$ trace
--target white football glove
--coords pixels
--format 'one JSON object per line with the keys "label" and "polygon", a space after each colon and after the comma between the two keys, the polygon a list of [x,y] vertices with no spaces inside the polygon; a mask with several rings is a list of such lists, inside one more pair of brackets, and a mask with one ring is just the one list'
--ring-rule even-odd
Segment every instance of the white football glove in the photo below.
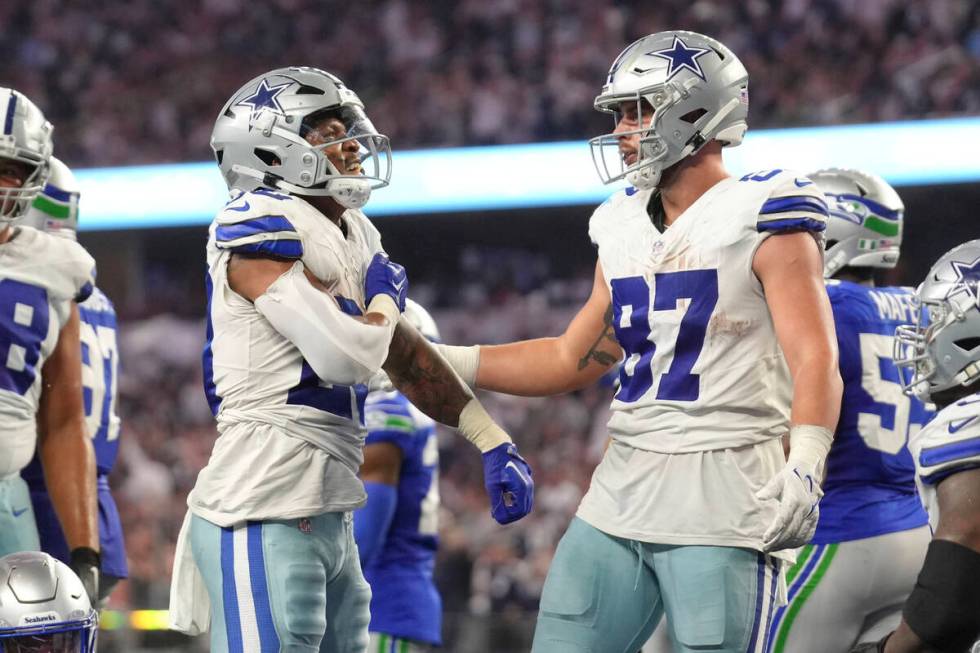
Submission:
{"label": "white football glove", "polygon": [[755,494],[762,501],[773,500],[778,501],[776,516],[763,536],[763,549],[767,552],[800,547],[807,543],[814,536],[819,516],[819,499],[824,495],[818,480],[834,434],[828,429],[811,425],[793,426],[790,432],[790,452],[786,466]]}

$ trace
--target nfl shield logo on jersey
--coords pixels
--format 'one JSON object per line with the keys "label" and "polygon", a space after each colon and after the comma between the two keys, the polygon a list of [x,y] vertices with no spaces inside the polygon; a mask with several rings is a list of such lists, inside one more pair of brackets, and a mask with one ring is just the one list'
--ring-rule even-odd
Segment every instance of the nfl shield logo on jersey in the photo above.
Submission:
{"label": "nfl shield logo on jersey", "polygon": [[312,533],[312,528],[310,520],[307,518],[301,518],[298,523],[298,527],[301,532],[308,534]]}

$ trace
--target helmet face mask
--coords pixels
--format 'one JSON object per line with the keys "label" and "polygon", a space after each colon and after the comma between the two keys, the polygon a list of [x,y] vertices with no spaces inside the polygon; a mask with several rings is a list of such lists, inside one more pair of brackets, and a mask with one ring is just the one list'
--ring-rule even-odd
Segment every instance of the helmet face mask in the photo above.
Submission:
{"label": "helmet face mask", "polygon": [[[252,190],[262,187],[276,188],[302,196],[330,196],[347,208],[359,208],[366,203],[372,190],[388,185],[391,171],[391,151],[387,137],[378,133],[364,112],[363,105],[354,93],[332,74],[313,68],[286,68],[274,70],[250,81],[235,93],[222,110],[215,124],[211,144],[229,189]],[[306,139],[317,121],[332,117],[344,124],[345,133],[315,144]],[[348,171],[332,161],[330,153],[352,149],[356,145],[360,165],[356,171]]]}
{"label": "helmet face mask", "polygon": [[[655,188],[659,184],[663,170],[696,153],[707,141],[718,140],[724,145],[739,145],[747,128],[748,97],[746,70],[732,52],[716,40],[693,32],[672,31],[653,34],[636,41],[621,53],[611,67],[605,85],[593,104],[597,110],[615,115],[625,104],[636,102],[639,117],[644,101],[654,112],[651,124],[626,131],[617,120],[616,130],[589,140],[594,164],[604,184],[624,179],[640,188]],[[620,139],[639,135],[637,160],[627,166],[619,150]]]}
{"label": "helmet face mask", "polygon": [[830,278],[846,267],[894,268],[899,259],[904,221],[904,203],[892,187],[879,176],[859,170],[830,168],[816,171],[807,176],[823,190],[829,209],[829,217],[826,233],[826,248],[824,270],[824,278]]}
{"label": "helmet face mask", "polygon": [[969,386],[980,379],[980,240],[974,240],[955,248],[939,259],[916,292],[916,301],[920,309],[913,324],[896,329],[893,357],[897,366],[909,376],[903,380],[904,391],[925,400],[940,392],[963,386]]}
{"label": "helmet face mask", "polygon": [[95,651],[98,626],[98,615],[91,605],[81,581],[66,565],[46,554],[39,552],[22,552],[0,558],[0,652],[49,653],[90,653]]}
{"label": "helmet face mask", "polygon": [[45,118],[42,112],[24,95],[12,89],[0,88],[0,116],[6,117],[0,124],[0,158],[18,162],[31,170],[19,186],[0,186],[0,229],[24,216],[31,204],[44,187],[50,171],[48,162],[53,149],[52,136],[53,127]]}

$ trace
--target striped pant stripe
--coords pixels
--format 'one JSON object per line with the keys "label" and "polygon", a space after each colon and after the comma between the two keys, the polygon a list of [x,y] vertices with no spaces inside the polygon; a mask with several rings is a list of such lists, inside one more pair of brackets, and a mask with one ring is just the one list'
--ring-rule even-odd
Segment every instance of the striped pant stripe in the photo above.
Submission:
{"label": "striped pant stripe", "polygon": [[766,632],[771,621],[775,602],[775,592],[778,575],[778,562],[759,552],[758,557],[758,565],[755,614],[751,636],[745,653],[764,653],[766,648]]}
{"label": "striped pant stripe", "polygon": [[256,521],[231,527],[222,528],[221,554],[224,612],[230,653],[278,653],[280,645],[272,614],[267,582],[262,544],[262,525]]}
{"label": "striped pant stripe", "polygon": [[824,545],[807,545],[806,556],[794,566],[797,571],[789,591],[789,603],[778,610],[776,619],[771,628],[769,649],[774,653],[785,653],[787,640],[795,619],[826,573],[838,549],[839,544],[828,544]]}

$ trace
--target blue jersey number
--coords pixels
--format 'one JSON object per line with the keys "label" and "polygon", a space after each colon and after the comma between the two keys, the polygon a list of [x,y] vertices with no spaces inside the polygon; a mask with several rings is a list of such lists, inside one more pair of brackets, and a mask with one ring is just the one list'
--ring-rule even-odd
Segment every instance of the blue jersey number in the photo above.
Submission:
{"label": "blue jersey number", "polygon": [[38,372],[37,366],[40,359],[41,346],[47,334],[49,326],[49,310],[46,291],[42,288],[11,279],[0,280],[0,389],[14,392],[21,396],[25,395],[34,382]]}
{"label": "blue jersey number", "polygon": [[[671,363],[666,372],[661,375],[656,398],[660,400],[693,401],[698,400],[700,375],[690,373],[702,350],[709,320],[718,299],[717,270],[689,270],[656,274],[653,311],[677,310],[678,300],[689,299],[690,303],[680,323]],[[650,288],[643,277],[629,277],[611,280],[613,306],[613,322],[617,337],[626,354],[626,360],[620,372],[621,387],[616,396],[618,400],[629,403],[637,400],[651,388],[653,383],[652,359],[656,351],[656,344],[651,339],[651,329],[649,320]]]}
{"label": "blue jersey number", "polygon": [[303,405],[348,419],[363,425],[364,405],[368,390],[367,385],[359,384],[353,386],[326,384],[322,382],[308,363],[304,360],[301,373],[301,378],[298,384],[289,390],[286,403],[292,405]]}

